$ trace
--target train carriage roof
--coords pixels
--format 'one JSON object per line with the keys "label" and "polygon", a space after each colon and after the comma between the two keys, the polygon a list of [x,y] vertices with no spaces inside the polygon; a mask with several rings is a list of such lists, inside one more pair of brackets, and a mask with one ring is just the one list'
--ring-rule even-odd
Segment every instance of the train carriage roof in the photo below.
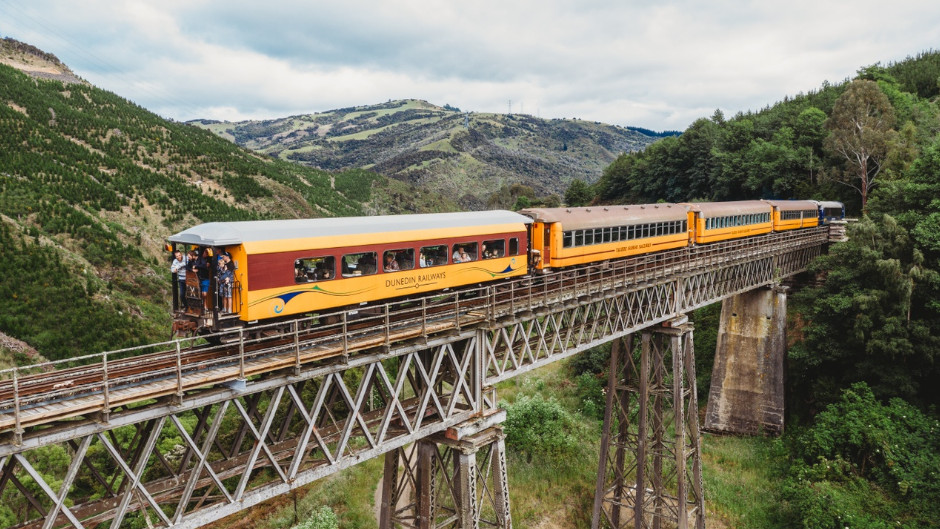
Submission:
{"label": "train carriage roof", "polygon": [[565,208],[534,208],[524,209],[519,212],[541,223],[561,223],[563,230],[572,230],[648,223],[666,221],[679,221],[687,219],[687,207],[670,203],[660,203],[658,204],[595,206],[589,207]]}
{"label": "train carriage roof", "polygon": [[763,201],[771,205],[780,211],[809,210],[814,210],[818,209],[817,202],[810,200],[765,200]]}
{"label": "train carriage roof", "polygon": [[512,224],[527,224],[532,222],[531,218],[509,211],[498,210],[494,211],[354,217],[226,222],[215,222],[198,225],[168,237],[170,242],[204,246],[229,246],[251,242],[298,239],[325,236],[346,236],[376,233],[388,233],[435,229],[462,228]]}
{"label": "train carriage roof", "polygon": [[836,208],[840,209],[844,208],[844,204],[840,202],[836,201],[816,201],[818,207],[827,209],[832,208]]}
{"label": "train carriage roof", "polygon": [[711,202],[691,203],[685,204],[692,211],[701,213],[705,217],[719,217],[744,214],[759,213],[768,213],[772,210],[769,203],[758,200],[748,200],[745,201]]}

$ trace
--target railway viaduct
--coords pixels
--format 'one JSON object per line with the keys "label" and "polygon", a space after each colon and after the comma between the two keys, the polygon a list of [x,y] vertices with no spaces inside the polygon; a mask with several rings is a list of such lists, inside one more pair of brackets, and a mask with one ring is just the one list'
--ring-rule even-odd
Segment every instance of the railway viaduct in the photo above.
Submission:
{"label": "railway viaduct", "polygon": [[[822,227],[657,253],[571,272],[428,297],[405,306],[392,304],[336,314],[314,325],[301,319],[291,324],[291,332],[230,333],[220,347],[182,340],[0,372],[0,496],[17,511],[12,528],[157,526],[195,528],[256,505],[369,458],[385,455],[380,528],[511,528],[504,441],[494,385],[607,342],[614,342],[593,513],[593,527],[705,527],[691,322],[686,315],[695,309],[724,299],[723,323],[706,427],[727,432],[782,428],[780,327],[786,304],[780,281],[803,270],[837,235]],[[37,457],[57,449],[63,458]]]}

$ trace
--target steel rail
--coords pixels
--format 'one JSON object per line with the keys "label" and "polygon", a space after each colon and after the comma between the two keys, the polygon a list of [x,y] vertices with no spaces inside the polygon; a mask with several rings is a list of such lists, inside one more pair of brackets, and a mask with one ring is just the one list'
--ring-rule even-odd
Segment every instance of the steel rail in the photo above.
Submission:
{"label": "steel rail", "polygon": [[[826,243],[828,232],[826,226],[666,251],[500,283],[437,294],[403,302],[392,301],[368,307],[295,320],[252,327],[250,337],[241,328],[211,336],[223,342],[235,340],[234,344],[215,346],[200,344],[198,339],[188,338],[0,371],[0,432],[27,428],[91,413],[107,413],[113,408],[168,395],[182,396],[185,392],[215,384],[219,384],[334,357],[343,357],[377,347],[389,347],[393,342],[431,336],[562,303],[719,266],[730,266]],[[146,386],[146,393],[135,390]]]}

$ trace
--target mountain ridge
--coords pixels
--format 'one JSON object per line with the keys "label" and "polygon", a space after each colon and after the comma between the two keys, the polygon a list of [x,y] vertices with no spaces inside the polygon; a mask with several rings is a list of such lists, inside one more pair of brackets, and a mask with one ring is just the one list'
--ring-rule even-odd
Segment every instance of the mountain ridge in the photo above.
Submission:
{"label": "mountain ridge", "polygon": [[544,119],[526,114],[503,114],[464,112],[449,105],[439,106],[419,99],[402,99],[379,104],[359,106],[265,120],[251,120],[234,122],[200,119],[187,121],[247,148],[278,158],[325,170],[340,170],[356,167],[373,170],[387,177],[438,190],[455,196],[460,206],[469,209],[484,209],[503,186],[518,184],[530,187],[541,197],[562,195],[573,179],[595,182],[606,167],[622,153],[641,150],[664,135],[674,135],[575,119]]}

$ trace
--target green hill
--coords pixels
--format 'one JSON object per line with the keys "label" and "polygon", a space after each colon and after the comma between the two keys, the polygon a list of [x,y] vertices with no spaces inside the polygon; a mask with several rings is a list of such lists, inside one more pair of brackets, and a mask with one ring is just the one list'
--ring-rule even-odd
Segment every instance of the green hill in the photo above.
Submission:
{"label": "green hill", "polygon": [[262,121],[226,122],[199,120],[192,122],[240,145],[271,156],[322,169],[341,170],[357,167],[371,169],[384,175],[458,198],[462,208],[483,209],[489,198],[504,186],[519,184],[531,187],[540,196],[561,195],[574,178],[592,182],[598,179],[604,168],[622,153],[640,150],[659,138],[652,133],[594,122],[564,119],[543,119],[523,114],[465,113],[448,105],[442,108],[421,100],[398,100],[376,105],[345,108],[327,112]]}
{"label": "green hill", "polygon": [[362,169],[330,173],[248,151],[194,126],[168,121],[116,95],[82,82],[54,57],[8,38],[0,42],[0,168],[0,243],[4,253],[0,265],[0,332],[25,341],[53,360],[167,338],[168,273],[162,246],[166,236],[203,221],[354,215],[456,209],[453,201]]}

